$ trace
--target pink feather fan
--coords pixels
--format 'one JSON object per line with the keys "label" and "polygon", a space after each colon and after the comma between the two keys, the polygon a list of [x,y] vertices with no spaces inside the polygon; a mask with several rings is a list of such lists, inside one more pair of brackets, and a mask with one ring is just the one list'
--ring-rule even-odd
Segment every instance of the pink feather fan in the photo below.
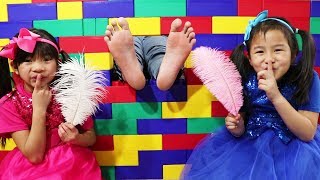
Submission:
{"label": "pink feather fan", "polygon": [[240,74],[235,66],[223,51],[219,51],[216,49],[212,49],[208,47],[200,47],[193,50],[192,56],[193,70],[196,76],[198,76],[203,83],[208,89],[223,105],[232,115],[237,115],[240,109],[243,104],[243,100],[241,78]]}

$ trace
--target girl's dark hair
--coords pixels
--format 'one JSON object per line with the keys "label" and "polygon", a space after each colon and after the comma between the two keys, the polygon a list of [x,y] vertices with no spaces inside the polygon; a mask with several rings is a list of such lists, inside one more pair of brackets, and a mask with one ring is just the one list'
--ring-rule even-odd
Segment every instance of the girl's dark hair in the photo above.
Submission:
{"label": "girl's dark hair", "polygon": [[[303,104],[309,100],[309,90],[312,82],[313,76],[313,70],[315,55],[316,51],[314,41],[311,35],[307,31],[300,30],[293,28],[287,20],[279,17],[274,17],[286,22],[291,28],[290,29],[282,23],[278,21],[273,19],[269,19],[259,23],[254,27],[252,29],[249,40],[246,41],[246,46],[243,44],[238,45],[233,51],[230,57],[237,67],[244,81],[248,78],[248,74],[253,71],[253,69],[249,62],[250,50],[252,39],[260,33],[265,35],[268,31],[273,30],[278,30],[282,32],[287,40],[289,46],[291,50],[291,65],[287,73],[282,77],[280,81],[283,80],[294,85],[297,88],[293,96],[297,104]],[[300,35],[302,39],[302,47],[301,56],[298,56],[299,50],[298,42],[296,37],[296,33]],[[248,56],[245,55],[245,46]]]}
{"label": "girl's dark hair", "polygon": [[[49,56],[57,60],[57,64],[59,59],[63,62],[62,63],[66,61],[70,58],[68,54],[64,51],[57,52],[57,50],[51,45],[47,43],[43,42],[37,42],[33,53],[29,53],[22,50],[21,50],[18,46],[16,51],[15,58],[12,63],[14,69],[18,69],[17,68],[21,63],[25,62],[26,58],[36,56],[42,57],[47,56]],[[8,60],[7,58],[1,57],[0,58],[0,98],[12,91],[12,83],[14,86],[14,82],[10,74]],[[28,30],[30,31],[37,34],[41,36],[41,38],[47,39],[54,43],[59,48],[57,49],[61,49],[55,38],[49,33],[45,30],[41,29],[32,28]],[[1,146],[5,146],[6,142],[6,138],[0,138],[1,140]],[[17,34],[13,37],[18,37],[18,32]]]}

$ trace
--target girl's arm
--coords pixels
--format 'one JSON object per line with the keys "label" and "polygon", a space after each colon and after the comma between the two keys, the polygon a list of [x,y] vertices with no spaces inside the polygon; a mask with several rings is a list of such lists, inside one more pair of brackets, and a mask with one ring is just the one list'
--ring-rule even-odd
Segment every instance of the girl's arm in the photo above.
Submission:
{"label": "girl's arm", "polygon": [[311,141],[316,133],[319,114],[319,113],[312,112],[308,111],[295,110],[287,100],[281,95],[280,97],[276,99],[273,103],[276,109],[280,115],[284,122],[292,133],[293,133],[300,139],[304,141]]}
{"label": "girl's arm", "polygon": [[260,89],[265,91],[268,98],[273,104],[279,114],[290,131],[294,134],[300,139],[304,141],[308,141],[312,140],[316,132],[319,113],[312,112],[308,111],[298,111],[294,109],[291,105],[280,92],[278,88],[272,68],[272,62],[268,62],[268,70],[263,70],[257,73],[259,88]]}
{"label": "girl's arm", "polygon": [[31,128],[32,129],[28,130],[19,131],[12,133],[12,137],[16,145],[22,153],[31,163],[36,164],[42,162],[45,151],[46,145],[46,130],[45,121],[46,123],[45,112],[44,112],[35,113],[34,111],[33,115]]}
{"label": "girl's arm", "polygon": [[61,123],[59,126],[58,132],[60,137],[63,142],[65,142],[81,146],[85,147],[92,146],[96,141],[96,136],[95,132],[93,128],[87,130],[83,133],[80,134],[77,128],[71,124],[69,123]]}
{"label": "girl's arm", "polygon": [[46,147],[46,114],[47,108],[51,100],[52,95],[50,90],[48,86],[41,87],[41,75],[38,75],[36,81],[34,89],[32,95],[32,103],[33,107],[32,118],[32,122],[31,129],[27,130],[19,131],[12,133],[12,137],[16,145],[20,150],[25,157],[32,163],[36,164],[42,162],[45,153]]}

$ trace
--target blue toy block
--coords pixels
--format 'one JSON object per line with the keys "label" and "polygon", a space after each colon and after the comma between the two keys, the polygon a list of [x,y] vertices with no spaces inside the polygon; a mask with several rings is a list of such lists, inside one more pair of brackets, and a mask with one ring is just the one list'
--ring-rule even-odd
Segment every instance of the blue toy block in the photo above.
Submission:
{"label": "blue toy block", "polygon": [[240,37],[244,35],[229,34],[225,35],[226,34],[200,34],[196,36],[197,40],[195,47],[194,45],[194,49],[195,48],[202,46],[207,46],[213,48],[217,48],[220,50],[232,50],[241,43],[242,43],[243,39],[243,38]]}
{"label": "blue toy block", "polygon": [[310,16],[313,17],[320,17],[320,1],[311,1],[311,11]]}
{"label": "blue toy block", "polygon": [[109,103],[105,103],[107,104],[99,104],[99,110],[95,113],[94,117],[96,118],[94,119],[111,119],[112,117],[112,105]]}
{"label": "blue toy block", "polygon": [[137,128],[138,134],[186,134],[187,132],[187,120],[185,119],[138,119],[137,122]]}
{"label": "blue toy block", "polygon": [[237,16],[238,12],[238,1],[236,0],[191,0],[187,0],[187,16]]}
{"label": "blue toy block", "polygon": [[87,2],[83,2],[83,18],[100,18],[119,17],[133,17],[134,15],[134,11],[133,0],[118,0],[116,1],[103,1]]}
{"label": "blue toy block", "polygon": [[115,172],[117,180],[118,179],[162,179],[163,173],[163,165],[166,164],[185,164],[187,155],[185,150],[164,150],[162,151],[140,151],[139,154],[139,166],[129,166],[115,167]]}
{"label": "blue toy block", "polygon": [[13,21],[20,21],[45,20],[43,19],[48,20],[57,19],[57,8],[56,3],[28,3],[26,4],[8,4],[8,20],[12,22]]}
{"label": "blue toy block", "polygon": [[0,38],[10,38],[10,39],[16,34],[20,32],[18,31],[22,28],[32,28],[32,21],[28,21],[12,22],[8,21],[10,22],[0,22]]}
{"label": "blue toy block", "polygon": [[187,101],[187,88],[186,83],[184,79],[178,79],[170,89],[166,91],[163,91],[158,88],[155,80],[150,80],[146,86],[141,90],[136,91],[137,101],[138,102],[170,102]]}

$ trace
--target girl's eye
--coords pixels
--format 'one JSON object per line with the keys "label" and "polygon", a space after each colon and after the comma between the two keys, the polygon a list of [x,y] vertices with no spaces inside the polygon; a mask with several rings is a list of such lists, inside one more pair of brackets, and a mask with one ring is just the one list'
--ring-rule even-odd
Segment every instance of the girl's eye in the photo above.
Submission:
{"label": "girl's eye", "polygon": [[263,53],[263,51],[261,50],[259,51],[254,52],[257,54]]}
{"label": "girl's eye", "polygon": [[276,52],[282,51],[282,49],[275,49]]}
{"label": "girl's eye", "polygon": [[24,62],[31,62],[32,60],[32,58],[31,57],[27,57]]}
{"label": "girl's eye", "polygon": [[44,59],[44,61],[48,61],[53,60],[53,58],[49,56],[45,56]]}

